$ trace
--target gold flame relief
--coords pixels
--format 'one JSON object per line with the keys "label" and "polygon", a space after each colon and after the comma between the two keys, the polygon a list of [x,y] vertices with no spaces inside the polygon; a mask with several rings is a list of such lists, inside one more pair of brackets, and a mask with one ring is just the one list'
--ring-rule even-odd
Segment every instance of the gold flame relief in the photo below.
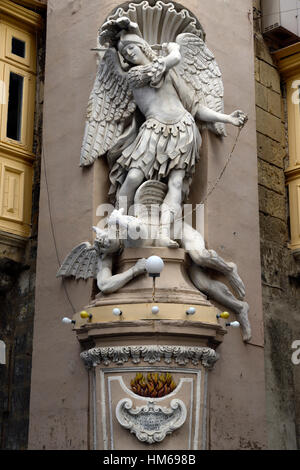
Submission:
{"label": "gold flame relief", "polygon": [[164,374],[152,373],[148,373],[146,379],[142,373],[137,373],[135,378],[131,380],[130,384],[133,392],[138,395],[145,397],[155,398],[159,398],[167,395],[173,392],[177,386],[173,379],[172,375],[168,373]]}

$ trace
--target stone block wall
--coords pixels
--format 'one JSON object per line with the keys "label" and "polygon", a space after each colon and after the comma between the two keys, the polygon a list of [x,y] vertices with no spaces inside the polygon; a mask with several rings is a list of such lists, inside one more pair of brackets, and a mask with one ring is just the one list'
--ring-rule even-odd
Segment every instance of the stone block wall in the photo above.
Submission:
{"label": "stone block wall", "polygon": [[254,1],[255,76],[256,82],[257,142],[258,160],[258,169],[262,279],[265,332],[266,396],[269,449],[296,449],[300,447],[300,366],[293,365],[291,360],[292,352],[291,346],[293,341],[300,338],[300,268],[288,247],[289,237],[289,210],[284,171],[288,162],[287,129],[287,118],[284,87],[269,49],[260,31],[260,1]]}

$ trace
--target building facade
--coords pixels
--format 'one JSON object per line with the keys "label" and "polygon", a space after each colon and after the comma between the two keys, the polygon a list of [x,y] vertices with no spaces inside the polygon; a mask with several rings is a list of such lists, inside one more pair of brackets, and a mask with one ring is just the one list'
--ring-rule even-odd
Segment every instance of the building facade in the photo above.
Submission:
{"label": "building facade", "polygon": [[[95,293],[93,281],[62,281],[56,278],[57,271],[67,253],[80,242],[91,239],[90,228],[99,222],[98,205],[107,202],[108,185],[107,170],[104,160],[98,160],[92,168],[82,170],[78,165],[88,99],[96,73],[97,30],[120,5],[102,0],[80,0],[22,1],[0,0],[0,89],[1,97],[0,168],[1,172],[0,221],[0,338],[2,342],[1,387],[1,449],[74,449],[111,448],[101,433],[106,426],[102,411],[101,418],[92,399],[93,379],[80,358],[80,352],[95,344],[62,325],[61,317],[71,317],[89,304]],[[208,47],[214,54],[222,72],[225,91],[225,112],[241,109],[247,113],[249,120],[241,132],[228,127],[228,137],[222,140],[208,132],[204,133],[201,166],[196,171],[189,202],[197,205],[204,197],[199,191],[200,182],[206,193],[215,184],[215,189],[205,203],[205,240],[208,247],[237,263],[246,287],[246,300],[249,304],[253,338],[246,344],[242,342],[239,330],[229,329],[217,348],[219,359],[209,374],[204,408],[201,394],[201,421],[206,416],[201,433],[202,449],[299,449],[300,409],[300,366],[297,362],[300,335],[299,306],[300,192],[299,119],[300,49],[298,25],[286,19],[284,13],[296,16],[298,6],[286,8],[280,1],[275,9],[267,2],[233,0],[229,2],[187,0],[174,4],[176,12],[185,10],[203,26]],[[175,373],[187,380],[194,367],[185,366]],[[103,345],[118,345],[117,335],[110,333],[103,341]],[[203,345],[203,334],[192,333],[192,346]],[[96,439],[92,419],[102,422]],[[120,437],[128,447],[127,433]],[[198,449],[195,437],[192,449]],[[172,449],[172,436],[167,441]],[[150,1],[152,9],[158,2]],[[98,402],[102,400],[101,387]]]}
{"label": "building facade", "polygon": [[[299,77],[299,40],[286,30],[282,40],[280,28],[276,27],[264,33],[266,22],[272,13],[278,11],[278,8],[269,9],[268,2],[256,2],[254,13],[255,71],[257,119],[256,123],[257,135],[258,172],[262,279],[265,338],[266,396],[269,444],[273,448],[299,448],[299,369],[291,361],[291,352],[288,348],[299,335],[299,263],[297,253],[299,219],[295,209],[299,203],[299,197],[296,193],[299,161],[298,141],[299,135],[298,128],[299,108],[292,96]],[[297,15],[297,9],[290,14]],[[283,10],[291,10],[283,5]]]}

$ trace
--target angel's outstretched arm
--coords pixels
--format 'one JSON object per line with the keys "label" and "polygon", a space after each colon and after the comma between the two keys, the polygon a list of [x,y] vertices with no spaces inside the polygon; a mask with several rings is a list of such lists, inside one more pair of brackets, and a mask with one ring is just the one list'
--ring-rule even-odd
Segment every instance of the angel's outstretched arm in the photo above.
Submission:
{"label": "angel's outstretched arm", "polygon": [[112,275],[112,257],[106,257],[103,259],[99,259],[98,264],[97,284],[100,291],[104,294],[108,294],[113,293],[117,291],[124,286],[135,277],[146,272],[145,268],[146,260],[144,259],[138,260],[136,264],[133,267],[122,273],[114,275]]}
{"label": "angel's outstretched arm", "polygon": [[196,114],[196,118],[204,122],[211,123],[215,123],[219,122],[227,124],[231,124],[238,127],[242,127],[245,123],[247,119],[246,114],[239,110],[235,111],[229,115],[214,111],[202,105],[198,105]]}

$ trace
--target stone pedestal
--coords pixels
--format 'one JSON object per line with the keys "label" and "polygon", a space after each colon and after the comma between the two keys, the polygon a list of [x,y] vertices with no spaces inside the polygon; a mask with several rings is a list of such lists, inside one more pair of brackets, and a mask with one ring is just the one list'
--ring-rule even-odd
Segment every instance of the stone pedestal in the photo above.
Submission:
{"label": "stone pedestal", "polygon": [[[205,449],[207,444],[206,431],[208,411],[207,398],[208,372],[219,357],[214,348],[222,340],[225,330],[215,322],[209,325],[198,321],[174,320],[145,320],[126,322],[122,320],[103,324],[90,324],[75,328],[79,339],[85,347],[89,344],[94,346],[84,351],[81,356],[89,372],[90,390],[90,448],[109,450],[194,450]],[[164,378],[171,377],[176,387],[171,393],[164,395],[165,388],[158,384],[159,389],[156,397],[141,396],[133,391],[132,382],[138,375],[142,373],[146,382],[149,374],[157,374],[158,381],[164,382]]]}
{"label": "stone pedestal", "polygon": [[[206,399],[208,370],[212,368],[218,357],[215,350],[226,332],[217,318],[217,311],[207,299],[196,289],[188,278],[185,252],[181,249],[144,248],[125,250],[120,258],[118,272],[126,270],[142,257],[148,257],[154,254],[162,257],[165,264],[161,277],[157,279],[154,303],[152,280],[147,274],[133,280],[118,292],[107,296],[100,295],[85,309],[90,315],[90,319],[82,319],[79,313],[74,316],[76,334],[84,350],[81,356],[89,372],[90,390],[90,447],[94,449],[114,450],[143,449],[160,450],[173,449],[194,450],[206,448],[206,427],[208,411]],[[132,384],[139,379],[140,395]],[[123,313],[115,317],[112,310],[117,307]],[[195,315],[188,315],[187,310],[194,306]],[[160,311],[153,315],[152,310],[154,304]],[[157,378],[157,383],[151,382],[151,377]]]}

